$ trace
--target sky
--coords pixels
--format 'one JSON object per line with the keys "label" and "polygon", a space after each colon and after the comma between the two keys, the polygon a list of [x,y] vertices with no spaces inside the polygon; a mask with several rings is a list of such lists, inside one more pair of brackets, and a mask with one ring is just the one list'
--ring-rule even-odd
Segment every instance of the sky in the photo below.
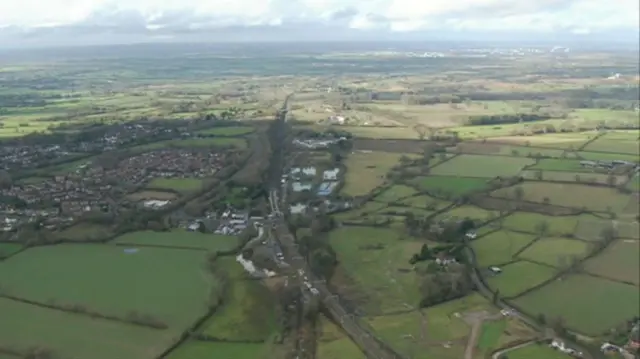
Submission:
{"label": "sky", "polygon": [[568,38],[626,40],[632,41],[638,37],[640,7],[637,0],[45,0],[0,0],[0,46],[115,43],[143,41],[294,41],[397,39],[421,40],[459,38],[515,40],[519,38],[550,40]]}

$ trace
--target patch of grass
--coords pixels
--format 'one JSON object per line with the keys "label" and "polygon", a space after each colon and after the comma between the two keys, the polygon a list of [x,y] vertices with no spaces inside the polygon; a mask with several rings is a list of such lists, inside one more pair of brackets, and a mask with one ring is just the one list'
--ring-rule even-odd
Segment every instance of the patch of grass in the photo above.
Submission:
{"label": "patch of grass", "polygon": [[134,246],[139,245],[143,246],[148,245],[201,249],[213,252],[218,251],[228,251],[234,249],[238,244],[238,237],[206,233],[194,232],[178,229],[166,232],[142,231],[128,233],[118,237],[114,241],[114,243],[125,244]]}
{"label": "patch of grass", "polygon": [[178,197],[175,193],[171,192],[157,191],[146,190],[142,190],[128,195],[127,198],[134,201],[149,200],[172,200]]}
{"label": "patch of grass", "polygon": [[536,213],[522,212],[517,212],[508,216],[504,219],[503,226],[509,229],[524,231],[532,233],[538,233],[538,227],[543,221],[548,225],[547,233],[559,235],[564,235],[573,234],[579,221],[584,216],[549,216]]}
{"label": "patch of grass", "polygon": [[366,359],[365,355],[360,350],[341,330],[339,327],[322,315],[319,321],[319,326],[318,343],[316,353],[316,359],[323,359],[348,358],[351,359]]}
{"label": "patch of grass", "polygon": [[357,152],[350,155],[345,161],[347,168],[345,183],[342,192],[347,195],[356,196],[364,195],[385,182],[386,175],[393,167],[397,165],[402,154],[379,152]]}
{"label": "patch of grass", "polygon": [[252,127],[236,126],[232,126],[228,127],[220,127],[203,130],[196,132],[199,134],[207,135],[224,136],[240,136],[248,134],[256,130]]}
{"label": "patch of grass", "polygon": [[414,188],[408,186],[402,185],[394,185],[382,192],[380,195],[376,196],[374,200],[387,203],[396,201],[402,198],[412,196],[418,193]]}
{"label": "patch of grass", "polygon": [[[66,358],[87,358],[102,359],[125,358],[150,359],[158,357],[173,341],[174,337],[180,334],[180,330],[170,330],[162,331],[130,325],[52,310],[0,298],[0,310],[3,318],[0,322],[0,336],[4,345],[12,346],[21,351],[25,351],[33,347],[47,348],[54,351],[58,356]],[[112,293],[119,296],[124,293]]]}
{"label": "patch of grass", "polygon": [[593,152],[588,152],[582,151],[577,154],[585,160],[597,161],[598,160],[623,160],[627,161],[638,162],[640,158],[636,155],[622,154],[615,153]]}
{"label": "patch of grass", "polygon": [[473,241],[471,245],[475,252],[479,265],[483,267],[510,262],[518,251],[528,244],[534,239],[534,235],[529,235],[502,230]]}
{"label": "patch of grass", "polygon": [[626,187],[633,191],[637,191],[636,192],[640,191],[640,174],[636,174],[627,184]]}
{"label": "patch of grass", "polygon": [[24,248],[21,244],[13,243],[0,243],[0,259],[8,257],[18,252]]}
{"label": "patch of grass", "polygon": [[[174,328],[184,329],[206,311],[209,290],[217,284],[209,273],[205,272],[205,253],[185,250],[142,248],[136,253],[127,254],[122,247],[99,245],[65,245],[33,248],[0,263],[0,271],[5,274],[0,280],[0,286],[15,296],[44,303],[53,302],[61,304],[81,304],[94,311],[125,317],[131,311],[148,314]],[[34,270],[34,268],[46,268],[46,270]]]}
{"label": "patch of grass", "polygon": [[188,148],[211,147],[231,147],[239,149],[244,149],[248,146],[246,140],[239,138],[230,138],[219,137],[215,138],[199,138],[181,139],[161,141],[132,147],[127,150],[134,152],[141,152],[167,148]]}
{"label": "patch of grass", "polygon": [[487,187],[487,183],[486,179],[477,178],[461,177],[431,176],[426,177],[418,177],[411,181],[415,185],[420,189],[440,194],[441,193],[447,193],[455,196],[464,194],[475,191],[479,191]]}
{"label": "patch of grass", "polygon": [[[640,155],[640,150],[638,147],[638,138],[621,138],[609,137],[609,134],[602,137],[587,145],[584,149],[586,151],[593,151],[615,153],[625,154],[629,154],[637,156]],[[637,117],[636,120],[637,123]]]}
{"label": "patch of grass", "polygon": [[563,149],[577,149],[590,139],[596,135],[595,132],[583,132],[579,133],[559,133],[530,136],[511,136],[495,137],[490,140],[497,142],[518,145],[529,145],[532,147],[541,147]]}
{"label": "patch of grass", "polygon": [[585,168],[581,166],[579,160],[565,159],[541,159],[538,163],[528,169],[534,170],[553,171],[577,172],[584,171],[591,172],[591,169]]}
{"label": "patch of grass", "polygon": [[529,314],[536,315],[541,312],[548,319],[561,317],[565,320],[567,327],[588,335],[598,335],[611,328],[639,314],[640,293],[637,287],[607,280],[584,275],[572,275],[556,281],[519,298],[514,302]]}
{"label": "patch of grass", "polygon": [[490,211],[476,206],[470,205],[462,205],[464,206],[455,207],[448,211],[438,215],[436,218],[437,220],[452,219],[462,219],[469,218],[473,220],[477,223],[480,223],[486,221],[491,218],[497,217],[498,213],[494,211]]}
{"label": "patch of grass", "polygon": [[[632,200],[631,196],[619,193],[615,189],[600,187],[595,187],[573,184],[543,183],[545,182],[527,182],[519,186],[523,189],[524,199],[532,202],[545,203],[545,197],[549,204],[577,208],[579,209],[584,207],[594,211],[606,211],[610,209],[615,212],[623,212],[628,203]],[[495,191],[494,195],[504,198],[513,198],[515,187]]]}
{"label": "patch of grass", "polygon": [[[591,183],[608,184],[610,175],[602,173],[572,172],[554,171],[544,171],[542,177],[542,181],[557,181],[581,183]],[[537,180],[538,172],[536,169],[535,171],[525,171],[521,174],[523,178]],[[622,183],[626,180],[626,176],[613,176],[617,183]]]}
{"label": "patch of grass", "polygon": [[400,203],[416,208],[422,208],[435,211],[446,207],[452,204],[450,202],[442,200],[426,195],[421,195],[419,196],[414,196],[400,201]]}
{"label": "patch of grass", "polygon": [[[203,333],[213,337],[225,340],[252,341],[266,340],[276,329],[276,302],[269,290],[258,281],[252,280],[234,280],[230,285],[229,292],[225,299],[223,307],[218,309],[214,315],[207,322],[204,326]],[[240,266],[239,262],[234,265]]]}
{"label": "patch of grass", "polygon": [[483,352],[487,352],[492,350],[498,347],[499,340],[505,330],[507,326],[507,320],[499,320],[497,321],[493,321],[483,322],[482,327],[481,334],[478,340],[477,347]]}
{"label": "patch of grass", "polygon": [[[454,314],[458,313],[462,314],[469,311],[490,310],[490,305],[483,297],[473,294],[466,297],[424,309],[424,315],[414,311],[407,313],[368,318],[368,322],[380,338],[391,345],[394,349],[406,356],[417,359],[459,359],[463,357],[466,341],[470,329],[468,325]],[[443,344],[450,341],[457,343],[447,349]],[[427,335],[422,339],[422,333]]]}
{"label": "patch of grass", "polygon": [[213,355],[217,359],[255,358],[259,358],[264,352],[264,347],[262,344],[240,343],[216,342],[190,341],[179,347],[168,356],[167,359],[211,359]]}
{"label": "patch of grass", "polygon": [[544,238],[537,241],[523,252],[519,254],[519,258],[528,259],[537,262],[546,264],[560,268],[565,268],[571,265],[572,260],[581,260],[588,254],[589,246],[585,242],[577,240],[564,238],[553,237],[551,238]]}
{"label": "patch of grass", "polygon": [[575,233],[575,237],[589,241],[598,241],[602,240],[602,231],[607,228],[615,228],[618,238],[625,238],[640,239],[640,227],[638,222],[630,222],[618,219],[614,220],[609,220],[587,216],[578,222]]}
{"label": "patch of grass", "polygon": [[524,167],[534,163],[534,159],[516,157],[496,156],[470,155],[460,155],[448,161],[438,165],[431,170],[432,175],[447,176],[455,176],[484,177],[491,178],[499,176],[511,176],[515,175]]}
{"label": "patch of grass", "polygon": [[544,344],[532,344],[527,346],[517,349],[508,353],[508,357],[511,359],[571,359],[572,357],[550,347]]}
{"label": "patch of grass", "polygon": [[492,277],[488,278],[488,283],[491,288],[499,290],[502,297],[512,297],[517,295],[550,279],[555,274],[555,269],[525,261],[519,261],[502,267],[502,273]]}
{"label": "patch of grass", "polygon": [[592,273],[616,280],[632,283],[636,285],[640,285],[640,241],[636,240],[617,240],[597,256],[587,261],[584,265],[586,270]]}
{"label": "patch of grass", "polygon": [[196,191],[201,189],[203,183],[202,179],[196,178],[154,178],[147,186],[148,188],[161,189],[168,189],[183,193]]}
{"label": "patch of grass", "polygon": [[[367,311],[376,312],[389,312],[406,308],[405,304],[417,306],[421,298],[419,290],[419,279],[409,263],[411,256],[420,250],[423,243],[407,239],[399,240],[400,234],[390,229],[363,227],[342,227],[329,233],[330,244],[336,252],[341,266],[354,281],[360,291],[367,295],[368,301],[364,307]],[[401,269],[409,272],[400,271]]]}
{"label": "patch of grass", "polygon": [[381,209],[388,206],[387,204],[373,201],[368,201],[362,206],[352,210],[346,212],[342,212],[333,216],[336,218],[342,220],[361,218],[365,218],[369,217]]}

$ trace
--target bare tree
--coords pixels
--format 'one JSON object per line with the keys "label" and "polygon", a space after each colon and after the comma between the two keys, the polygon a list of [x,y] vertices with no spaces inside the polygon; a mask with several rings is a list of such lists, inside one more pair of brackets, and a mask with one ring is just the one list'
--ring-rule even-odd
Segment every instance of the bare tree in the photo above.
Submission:
{"label": "bare tree", "polygon": [[417,133],[420,140],[424,140],[426,137],[428,133],[428,127],[423,124],[416,124],[413,128],[416,132]]}

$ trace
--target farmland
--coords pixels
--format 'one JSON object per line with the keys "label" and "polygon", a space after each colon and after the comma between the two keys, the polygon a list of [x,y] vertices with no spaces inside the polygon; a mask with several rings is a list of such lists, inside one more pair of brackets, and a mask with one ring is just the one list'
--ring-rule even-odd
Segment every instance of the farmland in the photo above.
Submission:
{"label": "farmland", "polygon": [[499,231],[487,235],[472,242],[471,246],[475,250],[477,259],[481,266],[495,265],[510,262],[520,250],[533,241],[534,236],[530,235],[506,231]]}
{"label": "farmland", "polygon": [[397,164],[401,155],[397,154],[381,152],[359,152],[350,155],[346,161],[347,171],[345,185],[343,189],[343,193],[353,196],[364,195],[378,186],[384,183],[387,172]]}
{"label": "farmland", "polygon": [[640,285],[640,242],[636,240],[618,240],[601,254],[595,258],[588,261],[585,264],[587,271],[607,278],[637,285]]}
{"label": "farmland", "polygon": [[523,167],[534,164],[534,160],[525,158],[511,157],[506,157],[497,159],[491,156],[471,155],[460,155],[450,160],[438,165],[432,169],[432,174],[442,176],[455,176],[486,177],[509,176],[516,175]]}
{"label": "farmland", "polygon": [[526,290],[541,284],[546,281],[552,278],[555,271],[551,268],[525,261],[518,261],[501,267],[502,273],[494,277],[489,278],[488,282],[490,287],[499,291],[501,295],[507,298],[516,296]]}
{"label": "farmland", "polygon": [[535,262],[557,267],[564,268],[570,265],[572,261],[578,261],[582,259],[587,255],[589,247],[586,242],[572,239],[548,237],[538,240],[517,256],[521,258],[530,260]]}
{"label": "farmland", "polygon": [[531,344],[519,349],[513,351],[508,353],[508,357],[514,359],[537,359],[541,358],[550,359],[570,359],[571,357],[547,346],[543,344]]}
{"label": "farmland", "polygon": [[478,178],[462,177],[430,176],[428,177],[419,177],[411,181],[419,188],[437,194],[444,193],[454,195],[460,195],[474,191],[478,191],[484,189],[487,183],[485,179]]}
{"label": "farmland", "polygon": [[[640,295],[636,287],[629,285],[583,275],[572,275],[547,285],[515,300],[516,305],[530,313],[542,313],[548,318],[556,318],[561,316],[565,320],[568,327],[590,335],[597,335],[608,329],[617,325],[623,321],[639,314],[637,304],[640,299]],[[573,299],[582,298],[578,301]]]}
{"label": "farmland", "polygon": [[[50,248],[43,247],[31,249],[0,263],[0,270],[7,275],[0,280],[0,285],[13,296],[41,303],[57,303],[63,305],[79,304],[101,313],[123,317],[134,311],[151,315],[166,323],[170,328],[181,329],[193,322],[206,308],[209,290],[217,284],[210,277],[203,275],[204,253],[192,251],[144,248],[132,253],[125,252],[121,246],[79,245],[61,245]],[[45,271],[31,271],[34,265],[48,269]]]}

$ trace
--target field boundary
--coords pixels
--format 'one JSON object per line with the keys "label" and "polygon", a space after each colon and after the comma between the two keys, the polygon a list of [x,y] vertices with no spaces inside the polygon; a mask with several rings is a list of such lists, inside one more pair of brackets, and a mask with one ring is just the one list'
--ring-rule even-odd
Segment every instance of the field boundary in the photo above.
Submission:
{"label": "field boundary", "polygon": [[[114,315],[106,314],[90,310],[79,304],[62,305],[54,304],[49,304],[35,301],[6,294],[0,294],[0,298],[1,298],[29,305],[51,310],[60,311],[70,314],[75,314],[88,317],[94,319],[96,318],[115,322],[143,327],[158,330],[164,330],[168,328],[166,324],[159,321],[155,322],[150,320],[131,318],[133,319],[124,318]],[[147,315],[141,314],[141,318]]]}
{"label": "field boundary", "polygon": [[150,248],[169,249],[184,250],[203,251],[208,252],[207,248],[195,247],[177,246],[169,245],[147,244],[138,244],[122,242],[123,243],[111,243],[115,246],[122,247],[135,247],[146,248],[144,247]]}

